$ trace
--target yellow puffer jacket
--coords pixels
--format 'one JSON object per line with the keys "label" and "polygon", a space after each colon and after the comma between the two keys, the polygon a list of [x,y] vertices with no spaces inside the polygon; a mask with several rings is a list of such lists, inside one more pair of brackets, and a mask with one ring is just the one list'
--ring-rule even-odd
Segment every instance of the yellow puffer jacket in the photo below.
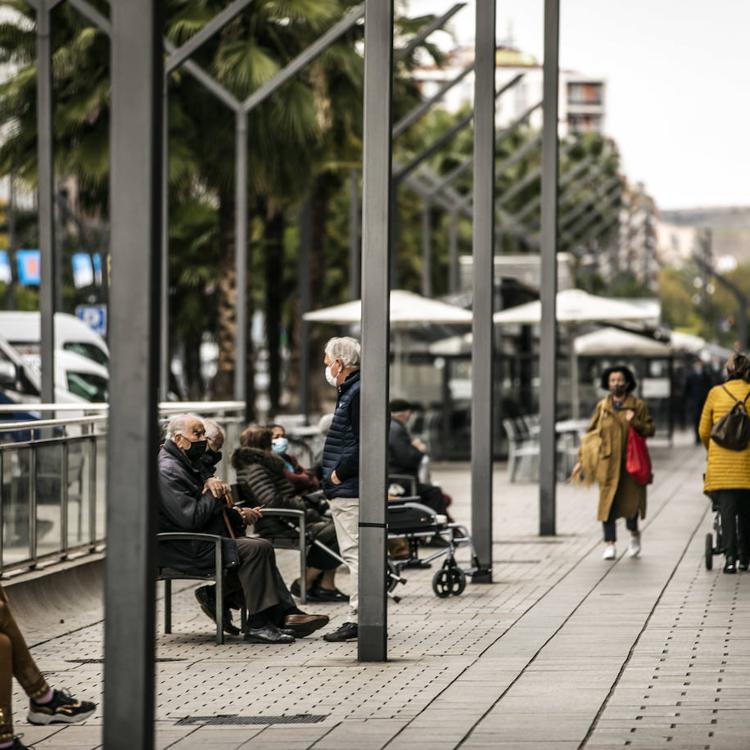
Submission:
{"label": "yellow puffer jacket", "polygon": [[[703,409],[699,430],[701,439],[708,452],[707,465],[704,486],[706,492],[724,489],[750,489],[750,445],[742,451],[736,451],[723,448],[710,439],[711,427],[733,408],[735,401],[724,389],[725,387],[737,400],[743,400],[750,391],[750,384],[737,379],[728,381],[723,385],[713,387],[709,393]],[[750,411],[750,397],[746,405]]]}

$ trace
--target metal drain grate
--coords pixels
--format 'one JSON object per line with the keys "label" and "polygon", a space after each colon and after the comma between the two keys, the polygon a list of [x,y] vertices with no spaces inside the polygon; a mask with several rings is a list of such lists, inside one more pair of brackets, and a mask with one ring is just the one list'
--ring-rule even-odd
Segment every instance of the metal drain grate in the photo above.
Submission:
{"label": "metal drain grate", "polygon": [[235,726],[269,724],[296,724],[319,723],[326,719],[328,715],[298,714],[294,715],[241,716],[237,715],[203,716],[189,716],[179,720],[176,725],[192,725],[196,724],[209,725]]}
{"label": "metal drain grate", "polygon": [[[78,658],[76,659],[67,659],[66,663],[87,664],[103,664],[105,660],[102,658]],[[181,658],[158,658],[154,660],[156,663],[173,662],[178,662],[187,661],[187,659]]]}

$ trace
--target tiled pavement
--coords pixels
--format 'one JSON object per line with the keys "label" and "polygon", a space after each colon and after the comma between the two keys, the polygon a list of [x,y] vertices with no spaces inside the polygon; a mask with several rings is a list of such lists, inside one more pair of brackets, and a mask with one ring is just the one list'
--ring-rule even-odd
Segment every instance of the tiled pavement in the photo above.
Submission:
{"label": "tiled pavement", "polygon": [[[190,590],[175,597],[175,634],[159,637],[157,736],[159,748],[331,750],[487,748],[553,749],[630,747],[729,750],[750,748],[750,575],[731,577],[702,569],[703,536],[710,527],[708,504],[700,492],[701,451],[685,446],[672,450],[655,448],[657,483],[651,488],[642,559],[601,561],[594,492],[560,486],[557,538],[537,537],[537,494],[534,485],[506,485],[504,472],[497,473],[495,506],[495,584],[469,587],[461,597],[440,601],[431,594],[429,571],[409,571],[401,604],[390,606],[390,662],[359,665],[353,644],[332,645],[313,637],[286,647],[261,647],[230,640],[223,648],[213,645],[210,625],[195,607]],[[34,653],[55,684],[74,687],[79,694],[98,698],[101,685],[101,624],[95,624],[58,637],[58,622],[46,640],[37,622]],[[17,727],[40,749],[68,748],[84,750],[100,746],[100,711],[84,725],[57,730]],[[455,499],[458,517],[468,516],[468,468],[452,466],[435,473]],[[296,562],[294,554],[280,553],[282,568],[292,577]],[[336,625],[346,615],[344,607],[326,606]]]}

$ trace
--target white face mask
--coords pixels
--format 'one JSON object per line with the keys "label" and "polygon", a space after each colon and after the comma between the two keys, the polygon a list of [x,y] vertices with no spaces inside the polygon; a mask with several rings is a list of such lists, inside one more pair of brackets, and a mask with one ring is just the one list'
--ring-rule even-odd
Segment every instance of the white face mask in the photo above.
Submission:
{"label": "white face mask", "polygon": [[331,368],[333,366],[327,366],[325,369],[325,378],[329,385],[333,387],[338,387],[336,376],[333,375]]}

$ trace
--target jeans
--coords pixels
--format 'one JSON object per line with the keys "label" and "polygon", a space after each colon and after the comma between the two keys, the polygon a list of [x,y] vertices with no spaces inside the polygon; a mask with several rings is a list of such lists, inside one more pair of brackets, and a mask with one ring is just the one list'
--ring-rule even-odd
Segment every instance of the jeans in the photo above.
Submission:
{"label": "jeans", "polygon": [[13,739],[12,712],[11,698],[12,694],[12,677],[16,678],[30,699],[38,700],[48,693],[50,688],[33,660],[22,635],[12,615],[4,590],[0,584],[0,742],[7,742]]}
{"label": "jeans", "polygon": [[726,557],[737,558],[739,550],[739,556],[745,559],[750,558],[750,490],[743,489],[716,490],[715,496],[720,512],[723,544]]}
{"label": "jeans", "polygon": [[[615,542],[617,538],[616,531],[616,514],[615,501],[611,506],[607,520],[603,522],[604,542]],[[629,531],[634,534],[638,533],[638,511],[633,518],[626,518],[626,526]]]}

